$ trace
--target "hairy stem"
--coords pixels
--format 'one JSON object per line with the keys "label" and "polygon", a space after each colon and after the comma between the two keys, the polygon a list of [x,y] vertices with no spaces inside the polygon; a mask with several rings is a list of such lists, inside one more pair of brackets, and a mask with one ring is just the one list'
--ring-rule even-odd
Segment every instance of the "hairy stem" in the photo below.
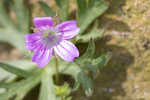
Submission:
{"label": "hairy stem", "polygon": [[59,84],[59,69],[57,56],[55,54],[55,58],[56,70],[56,84]]}

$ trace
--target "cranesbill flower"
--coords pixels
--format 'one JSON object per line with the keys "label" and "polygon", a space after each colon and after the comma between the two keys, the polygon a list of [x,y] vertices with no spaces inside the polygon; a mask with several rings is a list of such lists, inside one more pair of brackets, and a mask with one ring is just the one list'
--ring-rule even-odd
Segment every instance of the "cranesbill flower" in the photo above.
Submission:
{"label": "cranesbill flower", "polygon": [[34,25],[35,27],[38,31],[32,34],[29,34],[25,36],[26,43],[26,47],[29,51],[30,50],[34,52],[33,58],[32,56],[32,61],[37,63],[38,67],[43,67],[46,65],[47,65],[51,58],[54,54],[59,56],[66,61],[73,62],[74,58],[79,56],[79,52],[78,50],[74,44],[68,41],[68,39],[70,39],[77,35],[79,32],[80,30],[81,29],[77,27],[77,25],[76,21],[72,20],[70,21],[66,21],[59,24],[55,26],[53,22],[51,17],[37,17],[39,18],[34,18]]}

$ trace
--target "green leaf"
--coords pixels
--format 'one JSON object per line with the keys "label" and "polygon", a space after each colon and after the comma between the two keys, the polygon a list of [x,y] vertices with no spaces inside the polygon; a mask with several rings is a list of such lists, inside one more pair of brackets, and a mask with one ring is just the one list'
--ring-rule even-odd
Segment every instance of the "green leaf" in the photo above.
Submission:
{"label": "green leaf", "polygon": [[59,7],[58,15],[59,15],[61,21],[64,21],[68,19],[68,10],[69,4],[69,0],[55,0],[56,3]]}
{"label": "green leaf", "polygon": [[0,82],[0,88],[4,88],[8,89],[10,87],[10,83],[8,83]]}
{"label": "green leaf", "polygon": [[5,93],[0,94],[0,100],[7,100],[11,98],[16,95],[17,95],[16,100],[20,100],[34,87],[40,82],[41,76],[40,78],[41,72],[40,70],[37,74],[30,77],[26,79],[19,82],[13,83],[11,83],[8,87],[8,91],[4,92]]}
{"label": "green leaf", "polygon": [[93,40],[91,40],[88,45],[88,47],[86,51],[82,57],[80,58],[92,58],[94,56],[95,50],[95,44]]}
{"label": "green leaf", "polygon": [[93,6],[95,2],[95,0],[88,0],[88,7],[93,7]]}
{"label": "green leaf", "polygon": [[59,60],[59,64],[60,72],[64,74],[67,74],[71,75],[75,78],[77,78],[78,73],[81,71],[80,67],[75,63],[70,63]]}
{"label": "green leaf", "polygon": [[87,5],[86,0],[77,0],[78,11],[79,13],[77,14],[81,14],[84,13],[85,9],[86,11]]}
{"label": "green leaf", "polygon": [[10,27],[11,26],[12,28],[13,24],[13,23],[9,16],[7,11],[6,10],[4,6],[4,0],[1,0],[0,5],[0,25],[7,26],[5,27]]}
{"label": "green leaf", "polygon": [[0,82],[9,82],[15,79],[16,77],[17,76],[13,74],[4,70],[5,69],[0,68],[0,74],[1,72],[0,78]]}
{"label": "green leaf", "polygon": [[[34,68],[37,68],[36,64],[31,61],[27,60],[25,60],[21,59],[23,60],[18,60],[6,61],[2,61],[2,63],[10,65],[15,67],[16,68],[22,69],[23,70],[28,71],[32,73],[34,73],[32,72],[36,69]],[[1,68],[0,69],[0,73],[1,73],[0,77],[0,81],[6,82],[10,82],[14,81],[17,77],[16,75],[9,72]]]}
{"label": "green leaf", "polygon": [[[24,35],[19,33],[22,33],[17,30],[13,28],[2,28],[4,29],[0,29],[0,35],[1,33],[0,38],[0,40],[6,42],[10,43],[11,44],[15,47],[16,47],[22,51],[25,52],[26,51],[25,46],[25,44]],[[11,36],[11,40],[10,38]],[[17,43],[16,41],[17,39]]]}
{"label": "green leaf", "polygon": [[[81,67],[88,65],[89,64],[90,64],[93,59],[92,59],[94,55],[95,51],[95,44],[93,40],[90,40],[89,45],[88,43],[88,47],[84,54],[82,56],[75,60],[75,63],[79,64],[79,66],[83,66]],[[86,64],[87,65],[85,65],[85,64]]]}
{"label": "green leaf", "polygon": [[24,0],[17,0],[14,2],[10,2],[9,0],[9,3],[15,12],[17,18],[18,24],[19,29],[24,31],[28,33],[25,34],[28,34],[29,30],[29,24],[30,24],[29,20],[30,22],[29,18],[30,20],[29,11],[24,5]]}
{"label": "green leaf", "polygon": [[29,12],[27,8],[26,9],[23,3],[23,0],[17,0],[17,2],[14,2],[9,0],[5,1],[5,3],[11,4],[7,6],[14,9],[13,10],[15,11],[15,14],[17,18],[16,17],[17,21],[16,19],[17,24],[10,18],[9,13],[10,12],[7,12],[5,7],[4,5],[4,0],[2,0],[0,3],[0,24],[2,27],[0,29],[0,41],[2,41],[10,43],[10,44],[24,52],[26,51],[25,46],[25,44],[24,35],[29,33]]}
{"label": "green leaf", "polygon": [[83,89],[84,89],[87,96],[91,96],[92,94],[92,81],[84,72],[80,72],[78,75],[78,79],[77,79],[79,83],[81,83],[83,87]]}
{"label": "green leaf", "polygon": [[72,75],[75,79],[76,82],[75,83],[74,89],[72,90],[76,90],[79,86],[81,83],[83,87],[83,88],[85,91],[86,95],[91,95],[92,93],[92,82],[90,78],[86,75],[81,67],[83,67],[75,63],[62,62],[61,59],[59,62],[61,63],[60,68],[61,73]]}
{"label": "green leaf", "polygon": [[[36,79],[32,80],[34,82],[29,83],[29,85],[25,84],[27,85],[23,85],[26,86],[24,88],[20,88],[20,89],[17,93],[17,98],[16,96],[15,100],[22,100],[29,91],[33,88],[40,82],[41,76],[40,75],[36,75],[34,78]],[[32,79],[32,77],[29,78]],[[30,79],[29,81],[31,81]]]}
{"label": "green leaf", "polygon": [[[36,64],[31,61],[31,60],[22,59],[20,60],[7,61],[3,61],[3,63],[6,63],[15,67],[25,70],[30,70],[34,68],[37,68]],[[19,66],[18,67],[18,65],[19,65]]]}
{"label": "green leaf", "polygon": [[9,72],[22,77],[27,77],[31,75],[33,74],[29,73],[28,72],[13,66],[7,64],[1,63],[0,62],[0,67]]}
{"label": "green leaf", "polygon": [[106,66],[106,65],[110,59],[110,54],[108,53],[104,54],[102,54],[102,55],[94,59],[93,60],[92,62],[94,66],[101,67],[102,66]]}
{"label": "green leaf", "polygon": [[42,80],[40,93],[39,100],[57,100],[56,96],[55,91],[53,80],[53,78],[50,72],[51,71],[45,70],[45,72],[43,74],[42,78],[41,82]]}
{"label": "green leaf", "polygon": [[91,39],[95,39],[99,38],[104,34],[105,30],[105,28],[102,28],[100,32],[97,32],[98,26],[98,22],[96,21],[91,31],[87,33],[82,35],[78,35],[76,38],[77,42],[84,42],[82,43],[87,42]]}
{"label": "green leaf", "polygon": [[39,3],[46,15],[47,16],[51,16],[52,17],[56,15],[48,5],[48,4],[45,3],[40,1]]}
{"label": "green leaf", "polygon": [[84,71],[85,71],[84,67],[88,67],[87,66],[91,68],[92,65],[89,66],[89,65],[92,61],[92,56],[93,58],[95,50],[95,46],[94,41],[90,41],[89,44],[88,48],[83,56],[82,56],[75,61],[75,63],[60,62],[61,64],[60,68],[62,74],[63,73],[72,75],[75,79],[76,80],[74,90],[75,90],[80,86],[78,85],[82,84],[83,88],[85,91],[86,95],[91,95],[92,93],[92,82],[90,78],[89,79],[88,75],[86,75]]}
{"label": "green leaf", "polygon": [[79,15],[78,18],[78,24],[80,27],[80,34],[84,34],[83,33],[94,20],[101,15],[106,11],[108,7],[107,3],[103,0],[95,0],[94,5],[92,7],[88,7],[84,12],[85,13],[79,14],[77,15]]}

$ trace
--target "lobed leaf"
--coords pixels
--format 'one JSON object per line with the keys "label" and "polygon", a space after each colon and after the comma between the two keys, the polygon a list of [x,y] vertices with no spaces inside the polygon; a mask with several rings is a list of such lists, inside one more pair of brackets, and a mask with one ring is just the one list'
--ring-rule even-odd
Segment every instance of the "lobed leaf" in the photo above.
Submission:
{"label": "lobed leaf", "polygon": [[99,38],[104,34],[105,30],[105,28],[102,28],[100,32],[97,32],[98,26],[98,22],[95,22],[95,23],[91,31],[87,33],[82,35],[78,35],[76,38],[77,42],[79,41],[80,42],[87,42],[91,39],[95,39]]}
{"label": "lobed leaf", "polygon": [[93,40],[91,40],[88,45],[88,47],[86,51],[81,58],[81,59],[84,58],[92,58],[94,56],[95,50],[95,44]]}
{"label": "lobed leaf", "polygon": [[77,80],[77,82],[81,83],[85,92],[86,95],[88,96],[92,95],[92,81],[84,72],[80,72],[77,77],[78,77]]}
{"label": "lobed leaf", "polygon": [[[30,73],[33,73],[36,67],[37,69],[37,66],[35,65],[36,64],[31,61],[27,60],[20,59],[22,60],[5,61],[2,61],[2,63],[10,65],[16,67],[14,68],[18,68],[21,69]],[[2,68],[0,68],[0,73],[1,73],[0,77],[0,81],[5,82],[10,82],[14,81],[17,77],[16,75],[7,71]]]}
{"label": "lobed leaf", "polygon": [[94,66],[101,67],[102,66],[106,66],[106,65],[110,59],[110,54],[108,53],[104,54],[102,54],[102,55],[94,59],[93,60],[92,62]]}
{"label": "lobed leaf", "polygon": [[88,27],[97,17],[101,15],[106,11],[108,7],[107,3],[103,0],[94,0],[93,3],[94,1],[94,5],[91,6],[93,7],[89,7],[83,12],[85,13],[78,14],[78,18],[77,21],[78,19],[78,24],[80,27],[80,34],[84,34],[83,33]]}
{"label": "lobed leaf", "polygon": [[7,100],[15,96],[16,95],[17,95],[16,98],[16,100],[22,99],[28,92],[40,82],[40,77],[41,79],[40,74],[41,76],[41,71],[39,71],[38,74],[32,76],[26,79],[19,82],[13,83],[11,83],[8,87],[8,91],[4,92],[5,93],[0,94],[0,100]]}

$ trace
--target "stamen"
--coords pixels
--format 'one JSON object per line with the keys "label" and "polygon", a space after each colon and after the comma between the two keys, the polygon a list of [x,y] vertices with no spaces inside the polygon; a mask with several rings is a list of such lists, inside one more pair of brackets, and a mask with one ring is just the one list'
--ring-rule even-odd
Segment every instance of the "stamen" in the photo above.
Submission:
{"label": "stamen", "polygon": [[53,35],[57,32],[55,32],[51,30],[48,30],[44,32],[43,37],[47,37],[49,35]]}
{"label": "stamen", "polygon": [[49,32],[44,32],[43,37],[47,37],[49,34]]}

